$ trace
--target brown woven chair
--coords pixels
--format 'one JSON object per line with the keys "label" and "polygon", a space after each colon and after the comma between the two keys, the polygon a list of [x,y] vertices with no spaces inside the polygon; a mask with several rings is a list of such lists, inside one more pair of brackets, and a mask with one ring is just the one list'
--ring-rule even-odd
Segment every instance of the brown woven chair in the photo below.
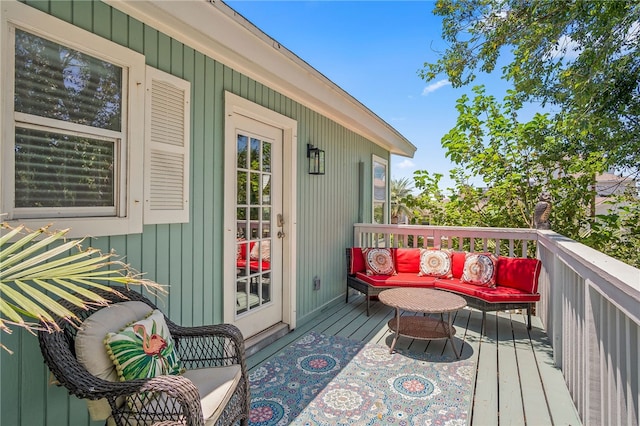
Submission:
{"label": "brown woven chair", "polygon": [[[234,325],[226,324],[191,327],[180,327],[164,317],[183,367],[188,371],[183,375],[167,375],[146,379],[123,381],[113,381],[102,379],[91,373],[76,357],[76,341],[79,329],[62,319],[57,322],[62,331],[52,332],[40,331],[38,335],[42,354],[47,365],[57,380],[58,384],[67,388],[70,394],[89,400],[99,400],[105,404],[108,424],[125,425],[181,424],[190,425],[231,425],[239,422],[247,426],[250,402],[249,385],[242,334]],[[226,390],[222,391],[205,401],[194,382],[202,381],[219,371],[238,370],[233,379],[225,379]],[[115,309],[126,306],[120,302],[131,301],[144,302],[150,309],[158,309],[152,302],[137,292],[118,287],[126,300],[108,291],[96,291],[114,304]],[[61,302],[83,321],[98,311],[86,311],[67,302]],[[203,416],[203,407],[211,403],[211,399],[224,401],[207,420]],[[187,373],[195,374],[198,380],[190,380]],[[209,389],[212,395],[217,391]],[[211,367],[224,367],[219,370]]]}

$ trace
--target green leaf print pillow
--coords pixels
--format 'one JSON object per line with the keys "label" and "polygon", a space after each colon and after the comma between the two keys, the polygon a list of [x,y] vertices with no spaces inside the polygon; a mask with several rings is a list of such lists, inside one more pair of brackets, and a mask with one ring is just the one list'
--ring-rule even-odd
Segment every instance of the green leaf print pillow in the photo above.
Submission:
{"label": "green leaf print pillow", "polygon": [[159,310],[155,310],[147,317],[133,323],[117,333],[108,332],[104,342],[107,350],[116,368],[118,376],[121,381],[154,377],[162,375],[176,375],[181,373],[182,369],[181,363],[175,350],[175,345],[164,319],[164,315]]}

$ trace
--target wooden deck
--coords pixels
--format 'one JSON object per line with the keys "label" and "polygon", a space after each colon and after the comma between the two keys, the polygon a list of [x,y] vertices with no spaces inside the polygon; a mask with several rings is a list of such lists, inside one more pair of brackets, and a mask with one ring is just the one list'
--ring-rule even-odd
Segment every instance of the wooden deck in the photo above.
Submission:
{"label": "wooden deck", "polygon": [[[470,425],[579,425],[581,422],[560,371],[553,366],[552,351],[545,333],[538,318],[532,317],[533,329],[527,331],[524,314],[487,313],[484,333],[481,312],[466,308],[457,312],[454,323],[457,331],[455,341],[457,351],[462,345],[462,358],[476,358],[477,366]],[[364,296],[351,296],[349,304],[337,303],[317,315],[314,319],[249,357],[247,366],[251,369],[266,361],[277,352],[307,332],[313,330],[329,335],[338,335],[365,342],[372,342],[389,346],[393,337],[386,325],[394,313],[393,309],[373,301],[371,315],[367,318]],[[445,340],[423,341],[401,337],[396,346],[416,351],[426,351],[453,355],[451,347]]]}

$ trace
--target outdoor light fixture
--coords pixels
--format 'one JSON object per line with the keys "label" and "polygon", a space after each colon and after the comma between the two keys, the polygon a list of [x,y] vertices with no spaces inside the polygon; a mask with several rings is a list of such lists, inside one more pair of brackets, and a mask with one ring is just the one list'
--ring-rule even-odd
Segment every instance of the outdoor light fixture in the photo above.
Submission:
{"label": "outdoor light fixture", "polygon": [[307,156],[309,160],[309,169],[307,173],[317,175],[325,175],[325,151],[313,146],[312,144],[307,144]]}

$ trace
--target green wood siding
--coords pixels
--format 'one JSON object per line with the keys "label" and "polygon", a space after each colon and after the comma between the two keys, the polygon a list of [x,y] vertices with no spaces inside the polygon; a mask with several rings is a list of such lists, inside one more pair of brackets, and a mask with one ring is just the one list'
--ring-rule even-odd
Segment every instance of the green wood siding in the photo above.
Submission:
{"label": "green wood siding", "polygon": [[[297,174],[297,249],[297,302],[298,324],[333,300],[345,297],[345,267],[344,248],[351,244],[353,223],[358,222],[358,162],[365,162],[365,219],[370,220],[371,180],[371,154],[389,159],[389,153],[331,120],[210,58],[100,2],[55,0],[25,3],[145,55],[147,64],[187,80],[192,83],[190,195],[191,209],[190,223],[146,226],[142,234],[106,237],[90,240],[93,246],[106,252],[114,249],[146,277],[168,285],[169,296],[156,301],[173,320],[186,326],[222,322],[223,269],[224,141],[224,90],[229,91],[298,121]],[[102,424],[90,421],[83,401],[68,396],[66,390],[48,384],[48,371],[44,365],[35,337],[17,330],[11,336],[1,332],[2,343],[15,351],[13,355],[0,350],[0,425],[71,425]],[[326,151],[326,174],[321,176],[308,175],[307,170],[306,143],[311,143]],[[313,276],[321,278],[321,290],[312,291]]]}

